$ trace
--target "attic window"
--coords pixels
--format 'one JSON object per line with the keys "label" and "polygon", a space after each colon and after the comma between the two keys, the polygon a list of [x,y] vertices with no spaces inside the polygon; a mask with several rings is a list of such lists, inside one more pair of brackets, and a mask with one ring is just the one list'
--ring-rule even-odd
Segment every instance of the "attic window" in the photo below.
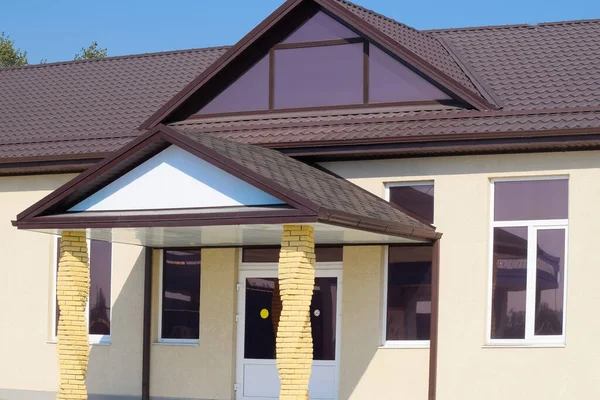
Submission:
{"label": "attic window", "polygon": [[339,106],[442,100],[450,99],[445,93],[378,47],[323,12],[318,12],[280,43],[274,46],[269,53],[201,109],[197,114],[209,114]]}

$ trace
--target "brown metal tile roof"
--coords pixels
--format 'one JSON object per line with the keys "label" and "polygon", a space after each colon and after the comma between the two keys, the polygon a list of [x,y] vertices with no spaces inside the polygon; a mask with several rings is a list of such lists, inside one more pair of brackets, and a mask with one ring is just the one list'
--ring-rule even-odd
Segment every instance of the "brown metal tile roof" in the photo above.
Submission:
{"label": "brown metal tile roof", "polygon": [[471,28],[429,31],[429,35],[447,40],[502,100],[505,109],[516,110],[524,110],[569,107],[600,107],[600,20],[584,20],[541,24]]}
{"label": "brown metal tile roof", "polygon": [[348,145],[381,142],[396,142],[400,140],[420,139],[432,137],[443,138],[456,137],[474,134],[496,134],[575,129],[600,128],[600,109],[587,111],[549,110],[525,113],[500,111],[483,113],[475,110],[448,109],[444,110],[395,110],[391,109],[386,111],[357,113],[348,111],[335,113],[331,112],[321,115],[308,113],[303,116],[287,117],[279,118],[275,115],[250,119],[248,117],[236,119],[196,119],[173,124],[178,130],[189,132],[203,132],[218,136],[243,142],[282,148],[311,141],[316,145],[331,142]]}
{"label": "brown metal tile roof", "polygon": [[[513,134],[567,130],[585,130],[600,134],[600,39],[600,20],[576,21],[543,24],[422,31],[418,31],[385,17],[342,0],[335,0],[338,4],[386,34],[464,85],[473,84],[480,90],[485,89],[503,105],[502,111],[480,111],[428,106],[381,109],[302,112],[188,121],[176,124],[177,128],[189,132],[208,132],[219,137],[274,147],[285,147],[293,145],[316,146],[343,141],[349,143],[388,142],[431,139],[456,136]],[[97,157],[116,150],[140,133],[134,129],[189,82],[227,51],[222,47],[108,58],[94,61],[69,62],[0,70],[0,163],[47,158]]]}
{"label": "brown metal tile roof", "polygon": [[0,159],[7,158],[106,152],[114,150],[124,143],[123,137],[131,138],[136,128],[143,120],[225,52],[227,48],[208,48],[118,57],[111,57],[99,60],[67,62],[5,69],[0,69]]}
{"label": "brown metal tile roof", "polygon": [[408,49],[434,66],[444,73],[475,93],[479,93],[470,79],[444,47],[440,41],[433,36],[406,25],[380,14],[345,0],[335,0],[341,5],[400,44]]}

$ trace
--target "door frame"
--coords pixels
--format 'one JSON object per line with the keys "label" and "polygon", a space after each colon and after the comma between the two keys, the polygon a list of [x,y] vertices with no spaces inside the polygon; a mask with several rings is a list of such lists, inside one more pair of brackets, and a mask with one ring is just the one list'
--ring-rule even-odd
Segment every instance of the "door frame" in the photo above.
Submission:
{"label": "door frame", "polygon": [[[245,334],[245,318],[243,310],[245,310],[245,282],[246,278],[258,277],[273,278],[278,278],[278,263],[245,263],[240,261],[238,273],[237,286],[236,332],[236,364],[234,394],[236,399],[241,397],[238,392],[243,390],[243,369]],[[340,389],[340,370],[341,340],[342,298],[343,286],[342,261],[334,262],[317,262],[315,265],[315,277],[337,277],[336,324],[335,372],[335,378],[336,384],[334,400],[338,400]]]}

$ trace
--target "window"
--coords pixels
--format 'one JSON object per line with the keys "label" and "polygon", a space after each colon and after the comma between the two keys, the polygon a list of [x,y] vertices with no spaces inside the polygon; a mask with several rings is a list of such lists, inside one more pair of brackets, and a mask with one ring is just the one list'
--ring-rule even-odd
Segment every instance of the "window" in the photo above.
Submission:
{"label": "window", "polygon": [[[111,284],[112,244],[108,242],[93,240],[88,240],[89,267],[90,269],[90,292],[86,315],[87,316],[89,331],[88,329],[90,343],[100,343],[104,344],[110,342],[111,320]],[[55,312],[53,336],[56,337],[60,312],[56,295],[55,296]],[[58,269],[58,262],[60,258],[60,238],[56,238],[56,250],[55,289]]]}
{"label": "window", "polygon": [[[428,245],[389,245],[386,265],[384,298],[385,312],[384,342],[386,346],[407,347],[428,347],[430,337],[431,297],[432,247]],[[413,216],[429,223],[433,223],[434,211],[434,186],[432,182],[418,182],[420,183],[390,184],[387,188],[387,195],[389,201],[405,210]]]}
{"label": "window", "polygon": [[280,43],[274,45],[266,55],[254,54],[255,59],[247,61],[250,66],[217,95],[199,107],[197,114],[209,114],[320,107],[443,100],[451,99],[447,94],[380,48],[320,10]]}
{"label": "window", "polygon": [[564,311],[566,296],[566,257],[568,226],[568,180],[564,178],[549,179],[499,180],[492,182],[492,206],[491,287],[489,338],[490,344],[564,344]]}
{"label": "window", "polygon": [[201,268],[200,251],[187,251],[165,250],[163,254],[160,289],[160,307],[159,342],[166,343],[172,342],[183,343],[197,343],[199,339],[200,319],[200,298]]}

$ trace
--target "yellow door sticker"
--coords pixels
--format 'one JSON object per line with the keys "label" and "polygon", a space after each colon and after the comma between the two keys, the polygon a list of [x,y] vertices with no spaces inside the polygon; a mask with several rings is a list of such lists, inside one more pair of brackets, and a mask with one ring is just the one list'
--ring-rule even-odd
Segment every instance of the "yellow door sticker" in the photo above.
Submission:
{"label": "yellow door sticker", "polygon": [[267,309],[263,309],[260,311],[260,315],[262,319],[264,319],[268,318],[269,314],[269,311]]}

